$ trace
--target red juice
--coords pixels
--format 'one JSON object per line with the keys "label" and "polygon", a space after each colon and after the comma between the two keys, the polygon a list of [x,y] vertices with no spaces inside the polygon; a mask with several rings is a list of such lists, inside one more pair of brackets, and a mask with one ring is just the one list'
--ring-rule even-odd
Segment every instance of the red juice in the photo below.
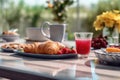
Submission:
{"label": "red juice", "polygon": [[91,45],[91,39],[76,39],[76,49],[78,54],[84,54],[82,55],[86,54],[89,54]]}

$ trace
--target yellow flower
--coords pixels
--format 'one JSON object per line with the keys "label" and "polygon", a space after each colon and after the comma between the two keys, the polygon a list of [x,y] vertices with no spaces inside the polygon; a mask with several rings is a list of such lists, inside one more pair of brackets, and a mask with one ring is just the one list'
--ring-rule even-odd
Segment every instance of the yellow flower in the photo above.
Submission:
{"label": "yellow flower", "polygon": [[101,30],[105,27],[112,28],[113,27],[117,27],[120,33],[120,11],[115,10],[113,11],[108,11],[104,12],[100,15],[97,16],[96,21],[94,21],[93,25],[95,28],[95,30]]}
{"label": "yellow flower", "polygon": [[102,22],[99,21],[102,21],[98,19],[95,23],[94,21],[94,26],[96,26],[95,29],[97,30],[101,30],[104,26],[103,27]]}
{"label": "yellow flower", "polygon": [[48,6],[50,8],[54,7],[52,6],[54,5],[49,3]]}

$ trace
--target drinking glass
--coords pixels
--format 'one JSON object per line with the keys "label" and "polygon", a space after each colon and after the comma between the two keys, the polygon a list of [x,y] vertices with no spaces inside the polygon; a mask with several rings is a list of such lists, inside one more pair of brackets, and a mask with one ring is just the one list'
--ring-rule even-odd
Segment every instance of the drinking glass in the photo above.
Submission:
{"label": "drinking glass", "polygon": [[74,33],[76,46],[77,53],[81,55],[82,58],[87,57],[88,57],[89,53],[90,53],[91,43],[92,38],[93,34],[92,32],[76,32]]}

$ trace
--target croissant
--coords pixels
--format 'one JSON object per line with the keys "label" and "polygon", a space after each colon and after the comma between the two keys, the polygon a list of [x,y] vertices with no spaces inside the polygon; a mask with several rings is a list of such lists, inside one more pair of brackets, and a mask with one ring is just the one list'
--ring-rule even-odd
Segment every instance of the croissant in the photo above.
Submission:
{"label": "croissant", "polygon": [[57,52],[58,52],[60,48],[58,44],[55,42],[50,41],[46,42],[38,46],[37,50],[38,52],[36,53],[40,53],[39,54],[41,53],[48,54],[57,54]]}
{"label": "croissant", "polygon": [[45,42],[40,43],[36,43],[28,44],[27,47],[23,50],[26,52],[40,54],[57,54],[57,53],[61,48],[66,47],[64,45],[58,42],[51,41],[47,41]]}
{"label": "croissant", "polygon": [[29,44],[22,44],[18,46],[24,50],[24,52],[29,53],[37,53],[36,50],[36,48],[39,47],[37,46],[41,44],[39,43],[33,43]]}

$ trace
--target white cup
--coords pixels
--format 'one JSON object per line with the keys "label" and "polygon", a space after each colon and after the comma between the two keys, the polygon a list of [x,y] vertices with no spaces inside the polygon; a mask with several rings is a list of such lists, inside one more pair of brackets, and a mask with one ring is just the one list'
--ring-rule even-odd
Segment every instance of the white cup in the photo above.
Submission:
{"label": "white cup", "polygon": [[[42,33],[45,37],[54,41],[63,42],[65,34],[66,26],[66,24],[52,24],[48,22],[47,22],[43,23],[43,24],[41,28],[41,31]],[[49,33],[50,34],[46,34],[46,32],[44,31],[44,26],[48,26],[49,30],[48,29]]]}

